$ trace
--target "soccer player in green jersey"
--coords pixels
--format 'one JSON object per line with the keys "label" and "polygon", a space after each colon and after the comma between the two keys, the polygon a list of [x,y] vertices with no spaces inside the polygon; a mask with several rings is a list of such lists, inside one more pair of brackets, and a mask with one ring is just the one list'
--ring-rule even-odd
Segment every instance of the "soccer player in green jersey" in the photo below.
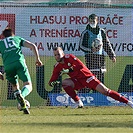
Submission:
{"label": "soccer player in green jersey", "polygon": [[[26,47],[31,49],[35,55],[36,63],[37,66],[41,66],[42,64],[42,63],[39,56],[38,50],[35,44],[32,43],[18,36],[15,36],[12,30],[13,29],[7,28],[2,32],[4,39],[0,41],[0,52],[2,56],[3,63],[5,72],[6,74],[6,79],[12,84],[13,92],[14,90],[14,95],[18,102],[21,106],[22,111],[23,109],[24,114],[31,114],[26,106],[25,98],[32,90],[32,84],[30,75],[26,64],[25,61],[24,55],[22,53],[22,47]],[[23,81],[23,87],[20,91],[18,80],[18,78]]]}

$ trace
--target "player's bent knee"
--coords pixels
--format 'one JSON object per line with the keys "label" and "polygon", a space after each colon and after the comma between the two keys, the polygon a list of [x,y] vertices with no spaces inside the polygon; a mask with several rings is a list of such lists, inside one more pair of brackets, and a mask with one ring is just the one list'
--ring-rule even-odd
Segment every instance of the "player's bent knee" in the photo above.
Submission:
{"label": "player's bent knee", "polygon": [[69,79],[66,79],[62,81],[62,86],[63,88],[66,87],[64,88],[68,87],[72,87],[73,89],[74,85],[73,81]]}
{"label": "player's bent knee", "polygon": [[104,95],[108,95],[108,93],[109,89],[103,84],[101,83],[97,85],[96,90]]}
{"label": "player's bent knee", "polygon": [[30,93],[32,90],[32,85],[25,85],[25,86],[29,91]]}

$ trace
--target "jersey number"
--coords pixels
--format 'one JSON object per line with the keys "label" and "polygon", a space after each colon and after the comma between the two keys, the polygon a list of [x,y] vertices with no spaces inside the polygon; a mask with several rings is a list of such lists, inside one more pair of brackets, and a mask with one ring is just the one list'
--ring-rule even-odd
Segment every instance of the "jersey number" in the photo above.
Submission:
{"label": "jersey number", "polygon": [[5,46],[6,48],[10,48],[16,45],[15,44],[14,40],[13,39],[12,41],[10,37],[9,37],[5,39],[4,40]]}

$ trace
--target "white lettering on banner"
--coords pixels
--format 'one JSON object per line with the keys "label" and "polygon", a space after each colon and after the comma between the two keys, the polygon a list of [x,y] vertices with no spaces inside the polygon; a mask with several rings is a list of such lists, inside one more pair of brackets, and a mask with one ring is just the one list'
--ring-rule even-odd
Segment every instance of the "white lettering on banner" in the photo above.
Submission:
{"label": "white lettering on banner", "polygon": [[90,96],[88,96],[87,98],[86,96],[87,103],[92,103],[90,102],[94,101],[94,98]]}
{"label": "white lettering on banner", "polygon": [[[105,106],[103,105],[109,106],[113,106],[111,105],[116,106],[114,105],[118,106],[116,105],[121,106],[125,106],[126,104],[113,99],[114,98],[112,98],[108,96],[103,95],[99,93],[85,94],[87,93],[78,93],[78,95],[83,103],[84,103],[85,107],[86,105],[89,106]],[[67,106],[71,105],[75,103],[73,99],[67,94],[63,93],[56,94],[52,93],[54,94],[51,93],[49,96],[50,99],[53,106],[56,105],[62,106],[63,105],[67,105]],[[128,92],[122,92],[124,93],[119,93],[120,95],[125,97],[130,100],[133,101],[133,94]]]}
{"label": "white lettering on banner", "polygon": [[132,101],[133,101],[133,96],[129,96],[129,100]]}
{"label": "white lettering on banner", "polygon": [[62,96],[58,96],[57,95],[56,100],[59,102],[67,105],[69,102],[69,95],[66,94]]}
{"label": "white lettering on banner", "polygon": [[[70,98],[68,94],[63,94],[65,95],[60,95],[56,97],[56,100],[61,103],[65,105],[68,105],[69,103],[69,99],[72,103],[76,103],[75,102],[72,98]],[[81,96],[80,95],[80,99],[84,102],[85,100],[89,105],[93,100],[94,102],[94,98],[90,96],[85,96],[87,97]]]}
{"label": "white lettering on banner", "polygon": [[107,100],[111,102],[112,103],[118,103],[120,102],[112,98],[107,96]]}

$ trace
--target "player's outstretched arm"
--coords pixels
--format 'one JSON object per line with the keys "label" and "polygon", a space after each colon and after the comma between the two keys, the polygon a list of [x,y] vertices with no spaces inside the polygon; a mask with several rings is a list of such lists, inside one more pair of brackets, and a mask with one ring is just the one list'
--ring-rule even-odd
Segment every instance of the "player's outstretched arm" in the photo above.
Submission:
{"label": "player's outstretched arm", "polygon": [[42,66],[43,64],[40,59],[37,47],[36,46],[36,45],[28,41],[25,41],[23,45],[25,47],[30,48],[33,52],[36,58],[36,65],[38,66]]}

